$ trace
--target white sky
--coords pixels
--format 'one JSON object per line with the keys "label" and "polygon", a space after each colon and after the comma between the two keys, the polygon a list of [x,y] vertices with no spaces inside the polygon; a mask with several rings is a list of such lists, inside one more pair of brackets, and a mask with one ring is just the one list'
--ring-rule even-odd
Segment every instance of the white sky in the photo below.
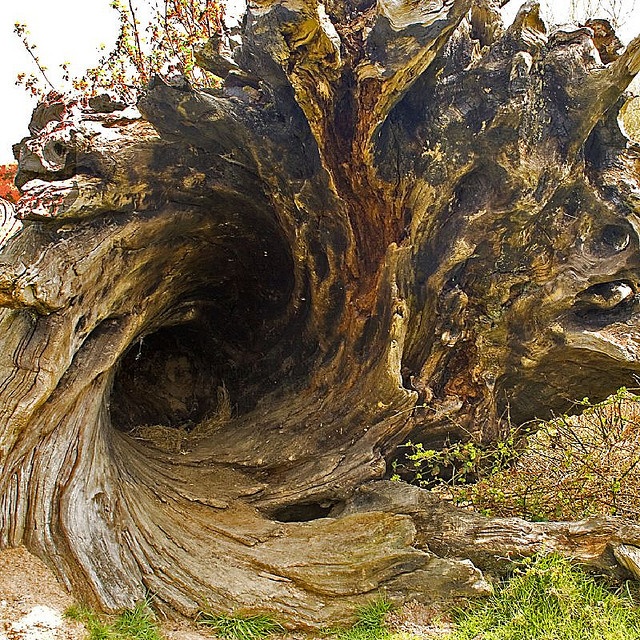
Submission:
{"label": "white sky", "polygon": [[[26,23],[30,32],[30,41],[37,45],[36,53],[48,68],[48,72],[55,85],[60,76],[59,65],[66,61],[71,62],[72,71],[79,75],[87,68],[95,65],[102,54],[98,49],[103,43],[109,51],[115,41],[118,26],[116,12],[110,8],[108,0],[0,0],[0,123],[0,164],[13,161],[11,145],[28,134],[27,126],[34,103],[23,87],[14,86],[18,72],[32,73],[36,69],[17,36],[13,35],[13,25],[17,22]],[[621,35],[626,41],[640,33],[640,1],[623,26]],[[547,0],[547,4],[552,1],[557,22],[563,22],[562,9],[568,14],[569,0]],[[513,14],[522,3],[517,0],[511,0],[505,12]],[[238,6],[244,0],[229,0],[229,14],[233,11],[231,5]],[[634,0],[622,0],[630,5]]]}
{"label": "white sky", "polygon": [[35,72],[34,64],[13,30],[15,22],[26,23],[30,32],[30,40],[38,46],[35,51],[48,69],[53,83],[60,78],[59,65],[68,60],[79,75],[87,68],[95,66],[101,54],[98,49],[101,44],[112,46],[117,36],[118,24],[116,12],[109,7],[109,0],[0,0],[0,116],[0,164],[12,161],[11,145],[28,134],[27,124],[35,104],[23,87],[14,86],[18,72]]}

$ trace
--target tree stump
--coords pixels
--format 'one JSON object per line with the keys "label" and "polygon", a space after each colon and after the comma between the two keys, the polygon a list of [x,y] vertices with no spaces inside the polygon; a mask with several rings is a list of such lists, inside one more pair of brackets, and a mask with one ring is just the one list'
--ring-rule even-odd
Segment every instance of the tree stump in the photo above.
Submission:
{"label": "tree stump", "polygon": [[136,109],[101,99],[84,105],[52,96],[35,110],[28,137],[18,145],[21,229],[0,253],[0,546],[23,544],[50,564],[80,598],[109,611],[132,605],[149,590],[164,609],[191,615],[206,604],[216,610],[269,610],[289,625],[315,626],[347,620],[356,606],[384,589],[392,599],[427,599],[488,592],[482,571],[500,572],[503,558],[555,547],[614,575],[632,571],[638,526],[611,519],[578,524],[532,524],[517,520],[489,520],[440,504],[423,491],[380,481],[396,446],[411,436],[437,446],[449,438],[494,439],[507,406],[516,422],[562,408],[568,399],[608,395],[638,370],[639,152],[616,124],[625,88],[640,68],[640,39],[604,61],[591,28],[548,34],[534,3],[526,4],[511,27],[503,28],[496,1],[254,0],[247,10],[240,44],[222,66],[213,46],[203,47],[198,62],[224,75],[222,87],[196,91],[185,82],[153,79]]}

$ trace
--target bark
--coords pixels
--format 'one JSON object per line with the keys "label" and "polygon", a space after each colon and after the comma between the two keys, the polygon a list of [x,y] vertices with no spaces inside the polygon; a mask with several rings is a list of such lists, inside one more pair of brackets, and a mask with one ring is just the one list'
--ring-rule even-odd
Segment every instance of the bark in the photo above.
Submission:
{"label": "bark", "polygon": [[165,609],[192,614],[207,603],[216,610],[268,609],[293,626],[339,622],[380,588],[394,598],[430,598],[487,592],[482,570],[496,572],[507,551],[520,556],[549,544],[617,575],[634,570],[635,526],[613,520],[578,524],[533,524],[460,513],[405,485],[365,484],[383,477],[395,447],[412,435],[435,445],[451,437],[494,438],[507,405],[516,421],[547,414],[572,398],[606,396],[638,370],[638,149],[620,131],[616,118],[624,90],[640,67],[640,39],[603,64],[592,29],[547,34],[535,4],[527,4],[506,31],[493,2],[295,1],[251,2],[233,59],[220,55],[214,41],[199,52],[199,64],[225,76],[222,88],[195,91],[184,81],[153,79],[136,110],[102,98],[83,105],[52,98],[35,109],[30,137],[18,145],[21,229],[0,253],[0,417],[0,546],[23,544],[49,562],[81,598],[109,610],[129,606],[150,590]]}

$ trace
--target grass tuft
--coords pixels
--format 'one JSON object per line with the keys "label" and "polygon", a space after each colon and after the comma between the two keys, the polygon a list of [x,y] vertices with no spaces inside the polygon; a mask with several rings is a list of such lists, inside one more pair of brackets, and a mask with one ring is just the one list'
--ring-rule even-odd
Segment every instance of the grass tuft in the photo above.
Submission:
{"label": "grass tuft", "polygon": [[275,633],[279,633],[284,631],[283,627],[277,622],[267,615],[263,614],[247,615],[233,615],[215,614],[208,612],[201,612],[198,617],[197,621],[200,625],[205,626],[211,629],[221,638],[225,640],[258,640]]}
{"label": "grass tuft", "polygon": [[640,640],[640,613],[629,594],[615,594],[565,559],[555,554],[548,554],[523,562],[509,581],[492,596],[455,613],[457,630],[450,636],[449,640],[473,640],[477,638],[484,640]]}
{"label": "grass tuft", "polygon": [[360,607],[356,611],[356,622],[352,627],[344,629],[329,629],[326,634],[339,640],[385,640],[390,638],[391,634],[386,625],[386,616],[393,608],[393,604],[387,600],[383,595]]}
{"label": "grass tuft", "polygon": [[104,622],[98,614],[85,607],[74,605],[68,608],[63,615],[68,619],[83,623],[89,634],[88,640],[163,640],[157,628],[154,615],[149,606],[148,602],[144,601],[139,603],[132,609],[126,610],[120,614],[111,622]]}
{"label": "grass tuft", "polygon": [[357,621],[354,626],[365,629],[378,629],[385,628],[385,620],[386,616],[393,608],[393,604],[384,597],[381,596],[358,608],[356,612],[357,617]]}
{"label": "grass tuft", "polygon": [[123,638],[134,640],[163,640],[157,629],[155,616],[146,602],[140,602],[133,609],[127,610],[118,616],[112,626],[113,630]]}

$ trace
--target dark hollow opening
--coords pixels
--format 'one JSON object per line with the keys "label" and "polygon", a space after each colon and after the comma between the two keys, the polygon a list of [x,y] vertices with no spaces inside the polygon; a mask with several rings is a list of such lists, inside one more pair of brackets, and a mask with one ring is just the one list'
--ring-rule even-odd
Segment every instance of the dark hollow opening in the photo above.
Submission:
{"label": "dark hollow opening", "polygon": [[200,321],[179,326],[163,328],[152,334],[142,338],[131,347],[122,359],[114,384],[111,400],[111,414],[113,425],[125,431],[140,425],[150,426],[191,427],[215,409],[217,388],[224,384],[221,376],[223,364],[221,355],[216,349],[214,337]]}
{"label": "dark hollow opening", "polygon": [[[241,412],[257,401],[267,372],[273,369],[276,352],[290,324],[289,303],[295,283],[293,263],[287,242],[275,225],[262,217],[247,215],[242,228],[235,222],[234,234],[220,241],[220,229],[230,225],[226,222],[211,229],[216,241],[197,244],[187,267],[176,281],[177,296],[167,296],[171,301],[161,314],[160,326],[137,338],[120,359],[115,374],[109,403],[112,423],[117,429],[126,431],[145,426],[181,427],[188,430],[217,411],[222,389],[236,412]],[[170,244],[176,238],[169,238],[167,252],[172,250]]]}
{"label": "dark hollow opening", "polygon": [[269,514],[274,520],[287,523],[294,522],[307,522],[322,518],[329,517],[340,503],[326,503],[313,503],[295,504],[282,507]]}
{"label": "dark hollow opening", "polygon": [[575,315],[586,325],[598,327],[602,327],[615,322],[625,322],[637,309],[637,300],[636,287],[632,282],[625,280],[614,281],[597,284],[590,287],[577,296],[575,307]]}

